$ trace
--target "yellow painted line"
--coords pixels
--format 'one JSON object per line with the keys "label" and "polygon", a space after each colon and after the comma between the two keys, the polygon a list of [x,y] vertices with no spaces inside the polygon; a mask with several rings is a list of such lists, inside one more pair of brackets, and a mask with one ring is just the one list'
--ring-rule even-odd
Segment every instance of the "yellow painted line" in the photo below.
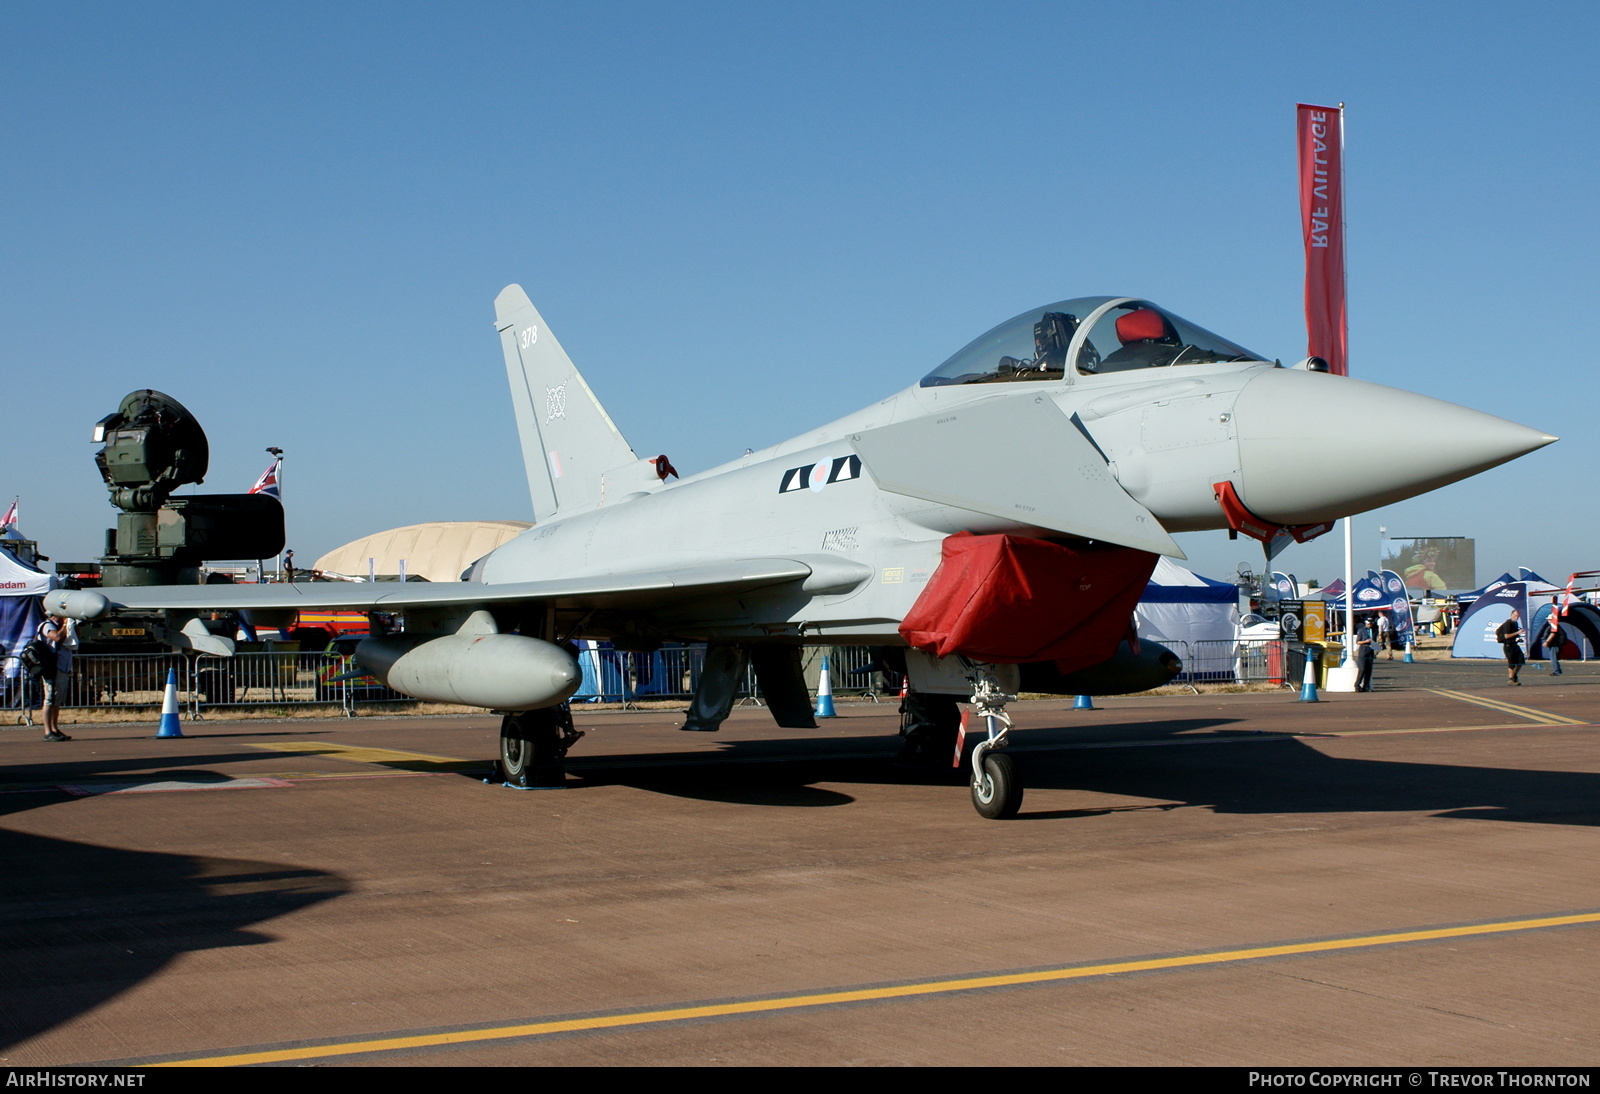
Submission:
{"label": "yellow painted line", "polygon": [[1585,725],[1590,723],[1583,720],[1570,718],[1507,702],[1445,689],[1427,689],[1434,694],[1524,718],[1544,724],[1559,725]]}
{"label": "yellow painted line", "polygon": [[1582,726],[1590,724],[1580,718],[1571,718],[1544,710],[1539,710],[1502,699],[1491,699],[1487,696],[1471,696],[1463,691],[1448,691],[1448,689],[1438,689],[1438,694],[1485,707],[1491,710],[1503,710],[1511,715],[1552,726]]}
{"label": "yellow painted line", "polygon": [[1471,696],[1463,691],[1443,691],[1443,689],[1432,689],[1433,693],[1460,702],[1467,702],[1489,710],[1494,710],[1531,721],[1537,721],[1543,725],[1556,725],[1562,721],[1569,721],[1555,715],[1501,699],[1491,699],[1487,696]]}
{"label": "yellow painted line", "polygon": [[329,771],[317,772],[280,772],[266,773],[260,776],[281,779],[289,782],[308,781],[385,779],[400,778],[427,777],[439,773],[434,770],[413,770],[391,769],[384,770]]}
{"label": "yellow painted line", "polygon": [[320,741],[257,743],[248,747],[273,751],[326,756],[337,759],[415,770],[453,770],[463,766],[474,767],[483,766],[483,761],[478,761],[405,751],[379,748],[350,746]]}
{"label": "yellow painted line", "polygon": [[480,1029],[461,1030],[249,1052],[171,1061],[152,1066],[244,1066],[506,1040],[572,1032],[637,1027],[664,1023],[917,997],[1172,969],[1243,962],[1262,959],[1600,923],[1600,912],[1585,913],[1388,933],[1367,936],[1128,960],[1111,963],[842,990],[815,994],[738,1001],[537,1022]]}
{"label": "yellow painted line", "polygon": [[1363,730],[1334,730],[1308,731],[1293,734],[1296,738],[1313,739],[1324,737],[1350,737],[1374,735],[1398,735],[1467,732],[1497,730],[1530,729],[1534,727],[1526,722],[1505,724],[1469,725],[1421,728]]}

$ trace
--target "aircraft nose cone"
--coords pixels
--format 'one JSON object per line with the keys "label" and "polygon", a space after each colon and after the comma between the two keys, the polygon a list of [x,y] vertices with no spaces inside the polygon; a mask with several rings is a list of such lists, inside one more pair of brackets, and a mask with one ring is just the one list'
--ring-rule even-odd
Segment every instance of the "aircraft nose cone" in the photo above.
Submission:
{"label": "aircraft nose cone", "polygon": [[1455,482],[1552,443],[1558,438],[1498,417],[1432,398],[1350,378],[1274,368],[1246,383],[1234,406],[1241,471],[1240,499],[1257,516],[1285,525],[1319,523],[1389,504]]}

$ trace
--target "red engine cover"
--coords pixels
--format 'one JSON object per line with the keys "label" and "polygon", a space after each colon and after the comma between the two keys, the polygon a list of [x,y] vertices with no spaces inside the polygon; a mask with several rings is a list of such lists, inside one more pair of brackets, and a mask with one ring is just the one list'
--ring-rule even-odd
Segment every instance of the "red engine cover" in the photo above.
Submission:
{"label": "red engine cover", "polygon": [[1130,617],[1154,569],[1157,555],[1124,547],[1089,545],[1073,548],[1042,540],[1004,535],[978,535],[962,532],[943,540],[941,563],[898,630],[910,645],[942,657],[957,653],[986,662],[1013,663],[1054,660],[1063,673],[1101,663],[1115,654],[1118,642],[1128,634]]}

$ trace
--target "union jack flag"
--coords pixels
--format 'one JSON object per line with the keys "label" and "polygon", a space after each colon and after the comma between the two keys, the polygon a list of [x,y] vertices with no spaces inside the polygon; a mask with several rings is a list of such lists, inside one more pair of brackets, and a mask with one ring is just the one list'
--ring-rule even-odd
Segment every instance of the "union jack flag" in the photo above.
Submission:
{"label": "union jack flag", "polygon": [[278,473],[281,459],[275,459],[262,474],[247,493],[254,494],[264,494],[281,502]]}
{"label": "union jack flag", "polygon": [[18,517],[18,499],[14,499],[10,506],[6,511],[3,517],[0,517],[0,529],[10,527],[16,524]]}

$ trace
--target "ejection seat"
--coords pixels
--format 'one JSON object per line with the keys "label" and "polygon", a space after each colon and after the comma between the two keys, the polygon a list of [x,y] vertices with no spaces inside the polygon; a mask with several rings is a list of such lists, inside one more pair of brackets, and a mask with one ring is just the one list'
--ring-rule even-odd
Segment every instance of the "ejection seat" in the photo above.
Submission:
{"label": "ejection seat", "polygon": [[1175,331],[1163,315],[1152,308],[1140,308],[1118,316],[1115,321],[1115,333],[1122,346],[1102,359],[1095,371],[1101,373],[1132,370],[1150,367],[1162,367],[1170,364],[1182,348]]}

